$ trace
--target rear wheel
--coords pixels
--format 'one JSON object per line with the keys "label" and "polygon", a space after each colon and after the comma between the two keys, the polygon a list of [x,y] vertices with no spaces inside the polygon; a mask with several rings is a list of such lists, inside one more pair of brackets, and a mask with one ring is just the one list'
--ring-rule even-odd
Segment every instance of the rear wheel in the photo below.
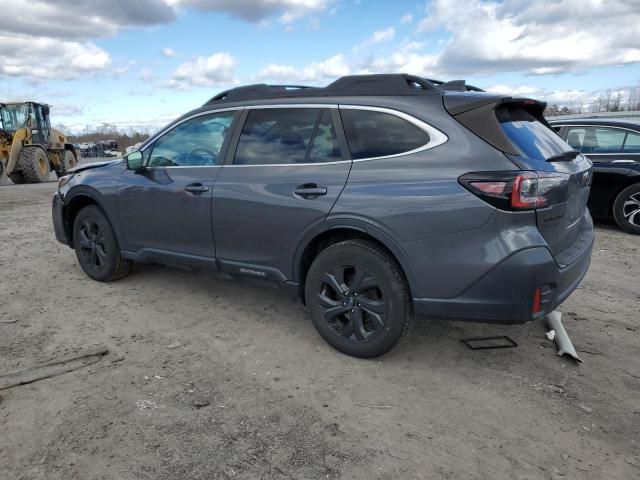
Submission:
{"label": "rear wheel", "polygon": [[35,147],[24,147],[19,155],[18,165],[26,182],[29,183],[39,183],[48,181],[50,176],[50,166],[48,157],[43,149]]}
{"label": "rear wheel", "polygon": [[61,165],[60,170],[56,171],[58,178],[64,176],[71,168],[75,167],[77,163],[76,158],[73,152],[69,150],[65,150],[61,154]]}
{"label": "rear wheel", "polygon": [[613,214],[617,224],[625,231],[632,234],[640,234],[640,184],[634,184],[621,191],[616,198],[613,207]]}
{"label": "rear wheel", "polygon": [[73,229],[73,244],[79,263],[86,274],[94,280],[106,282],[122,278],[130,272],[132,265],[131,261],[123,258],[120,254],[120,249],[112,228],[106,216],[99,207],[92,205],[82,209],[75,218]]}
{"label": "rear wheel", "polygon": [[335,244],[325,249],[315,258],[308,272],[305,288],[305,298],[314,325],[323,338],[336,349],[348,355],[366,358],[376,357],[389,351],[408,330],[413,318],[413,312],[406,280],[397,262],[375,243],[361,240],[351,240]]}

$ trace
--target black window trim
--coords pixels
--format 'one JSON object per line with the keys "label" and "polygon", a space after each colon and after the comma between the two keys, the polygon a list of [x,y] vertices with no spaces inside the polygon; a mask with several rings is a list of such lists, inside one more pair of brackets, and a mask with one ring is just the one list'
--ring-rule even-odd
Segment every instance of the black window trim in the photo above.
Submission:
{"label": "black window trim", "polygon": [[[606,128],[622,130],[640,135],[640,131],[629,128],[623,126],[611,125],[600,125],[570,124],[562,124],[561,126],[565,129],[563,132],[563,136],[562,138],[566,140],[568,133],[568,129],[572,127],[585,128]],[[601,153],[597,152],[583,154],[589,156],[602,156],[621,155],[625,156],[632,155],[639,155],[638,153],[626,152],[622,151],[624,148],[628,134],[625,135],[621,148],[620,152],[605,153]]]}

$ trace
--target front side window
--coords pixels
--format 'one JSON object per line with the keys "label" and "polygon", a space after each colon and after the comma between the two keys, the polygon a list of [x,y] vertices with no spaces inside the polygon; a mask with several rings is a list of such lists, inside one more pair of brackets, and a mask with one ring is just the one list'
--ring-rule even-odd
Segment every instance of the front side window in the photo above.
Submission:
{"label": "front side window", "polygon": [[620,153],[626,136],[626,131],[616,128],[598,127],[583,126],[579,127],[568,127],[567,134],[567,142],[574,148],[584,154],[599,153]]}
{"label": "front side window", "polygon": [[340,160],[341,156],[330,111],[325,109],[313,108],[266,108],[249,111],[238,142],[234,163],[240,165],[268,165],[313,163]]}
{"label": "front side window", "polygon": [[430,141],[427,133],[407,121],[392,114],[377,111],[341,108],[341,115],[350,151],[353,159],[358,159],[380,157],[405,153],[424,146]]}
{"label": "front side window", "polygon": [[234,116],[235,112],[220,112],[196,117],[186,121],[165,134],[154,143],[148,161],[148,167],[198,166],[214,166],[221,163],[220,152],[224,141]]}

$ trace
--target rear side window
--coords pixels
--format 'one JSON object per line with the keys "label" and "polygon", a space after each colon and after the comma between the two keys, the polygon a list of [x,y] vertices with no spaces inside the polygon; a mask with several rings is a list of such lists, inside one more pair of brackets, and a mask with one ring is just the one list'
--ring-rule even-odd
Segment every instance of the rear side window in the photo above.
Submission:
{"label": "rear side window", "polygon": [[405,153],[426,145],[429,141],[428,134],[414,125],[403,119],[388,113],[367,110],[351,109],[341,109],[340,112],[352,158],[357,159],[380,157]]}
{"label": "rear side window", "polygon": [[570,146],[551,129],[541,122],[534,116],[524,108],[517,106],[504,106],[496,109],[496,114],[502,129],[513,144],[521,151],[523,155],[531,159],[544,161],[553,156],[572,150]]}
{"label": "rear side window", "polygon": [[628,153],[640,153],[640,134],[636,133],[628,132],[623,148],[623,152]]}
{"label": "rear side window", "polygon": [[325,109],[311,108],[269,108],[265,109],[254,109],[249,112],[240,136],[233,164],[244,165],[258,165],[312,163],[342,160],[330,111]]}
{"label": "rear side window", "polygon": [[567,127],[567,142],[574,148],[584,154],[597,153],[621,153],[626,135],[626,131],[621,129],[602,127],[590,127],[582,126],[580,127]]}

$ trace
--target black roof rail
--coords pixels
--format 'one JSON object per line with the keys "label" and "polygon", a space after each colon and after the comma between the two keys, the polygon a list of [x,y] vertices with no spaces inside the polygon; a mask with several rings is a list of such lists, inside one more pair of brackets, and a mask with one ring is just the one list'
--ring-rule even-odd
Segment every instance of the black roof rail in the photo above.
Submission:
{"label": "black roof rail", "polygon": [[257,99],[261,98],[279,96],[294,91],[314,88],[314,87],[299,85],[279,85],[253,84],[224,91],[211,98],[206,104],[224,100],[225,101],[233,101]]}
{"label": "black roof rail", "polygon": [[476,87],[466,84],[464,80],[446,82],[405,74],[371,74],[367,75],[357,75],[343,76],[325,87],[315,87],[300,85],[278,85],[256,84],[239,87],[222,92],[218,94],[204,104],[209,105],[220,102],[227,102],[275,98],[352,95],[392,95],[415,94],[441,94],[445,91],[484,91]]}

